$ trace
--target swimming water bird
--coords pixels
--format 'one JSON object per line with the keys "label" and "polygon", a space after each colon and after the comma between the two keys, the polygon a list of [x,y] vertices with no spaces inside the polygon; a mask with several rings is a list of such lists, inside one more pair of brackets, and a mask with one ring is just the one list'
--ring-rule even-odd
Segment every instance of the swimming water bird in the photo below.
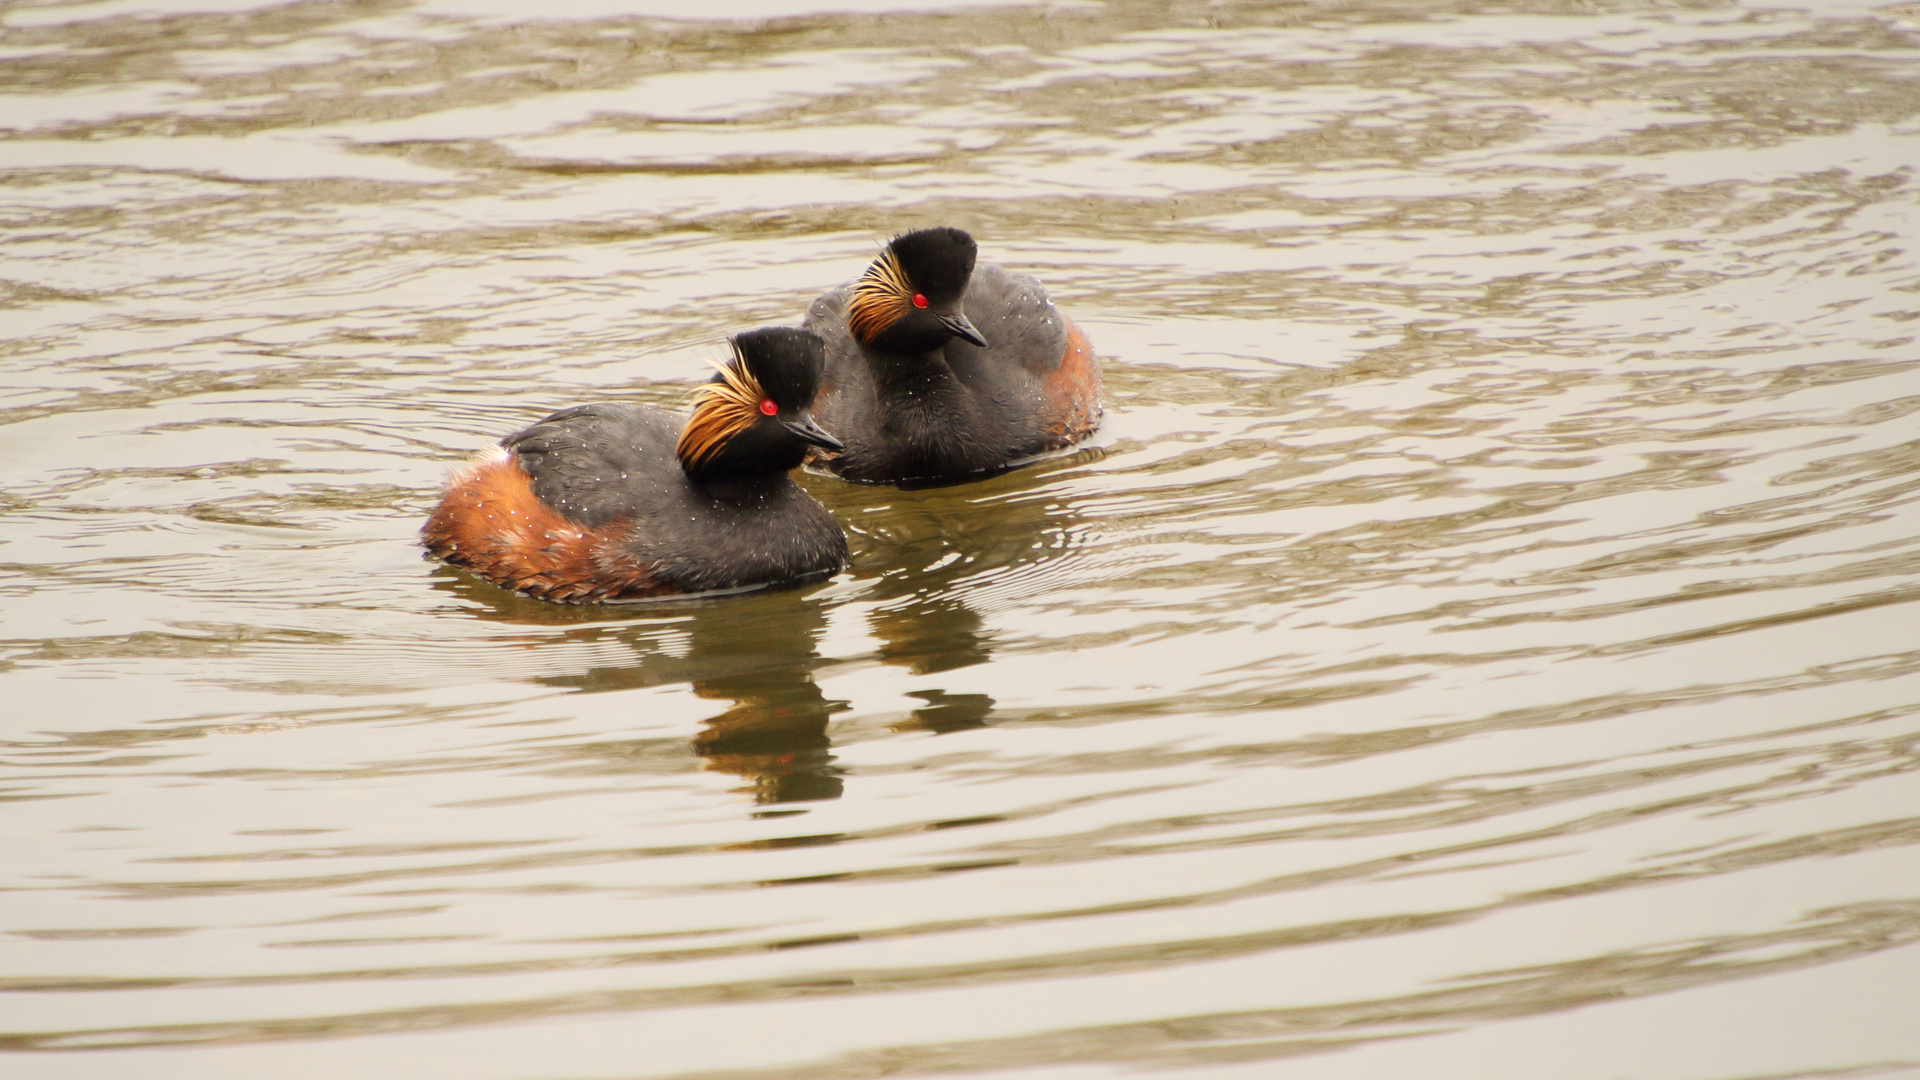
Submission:
{"label": "swimming water bird", "polygon": [[845,443],[844,449],[810,451],[809,462],[846,479],[867,482],[964,479],[1003,470],[1041,453],[1070,446],[1093,432],[1100,418],[1098,361],[1082,331],[1057,311],[1039,281],[989,263],[976,264],[976,241],[961,229],[941,226],[896,236],[860,279],[822,295],[812,305],[803,324],[826,342],[826,369],[816,413]]}
{"label": "swimming water bird", "polygon": [[825,509],[789,477],[811,446],[837,452],[843,445],[810,417],[825,361],[821,339],[801,329],[777,327],[744,332],[731,340],[733,355],[696,394],[692,414],[684,420],[659,409],[619,404],[593,404],[562,410],[511,436],[454,475],[421,534],[428,553],[503,587],[545,600],[569,603],[607,603],[731,592],[828,576],[847,565],[846,536]]}

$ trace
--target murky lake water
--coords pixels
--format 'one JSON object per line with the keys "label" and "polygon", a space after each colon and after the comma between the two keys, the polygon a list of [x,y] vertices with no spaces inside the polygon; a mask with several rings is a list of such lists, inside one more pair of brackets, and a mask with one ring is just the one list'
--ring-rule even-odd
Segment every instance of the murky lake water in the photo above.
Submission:
{"label": "murky lake water", "polygon": [[[723,0],[692,22],[678,3],[106,1],[7,4],[0,39],[0,476],[0,670],[6,837],[0,908],[0,1071],[10,1077],[854,1078],[888,1075],[1589,1079],[1920,1075],[1920,8],[1834,1],[987,4]],[[1041,276],[1107,359],[1108,422],[1088,448],[985,483],[910,493],[806,478],[851,532],[855,567],[822,587],[701,605],[575,611],[516,599],[422,560],[414,535],[452,463],[552,408],[602,398],[679,405],[729,332],[798,318],[896,231],[943,222],[973,230],[986,257]]]}

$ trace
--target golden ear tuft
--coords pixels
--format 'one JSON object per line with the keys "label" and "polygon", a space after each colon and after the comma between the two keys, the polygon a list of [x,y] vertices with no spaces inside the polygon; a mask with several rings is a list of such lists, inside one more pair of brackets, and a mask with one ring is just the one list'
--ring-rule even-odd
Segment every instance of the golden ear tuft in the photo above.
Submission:
{"label": "golden ear tuft", "polygon": [[721,375],[721,381],[704,383],[693,392],[693,410],[677,441],[676,454],[685,465],[698,466],[716,456],[732,438],[761,419],[759,404],[767,395],[747,367],[736,346],[728,363],[709,362]]}
{"label": "golden ear tuft", "polygon": [[893,250],[889,246],[854,285],[847,306],[848,327],[855,339],[868,344],[893,325],[911,309],[911,298],[914,291]]}

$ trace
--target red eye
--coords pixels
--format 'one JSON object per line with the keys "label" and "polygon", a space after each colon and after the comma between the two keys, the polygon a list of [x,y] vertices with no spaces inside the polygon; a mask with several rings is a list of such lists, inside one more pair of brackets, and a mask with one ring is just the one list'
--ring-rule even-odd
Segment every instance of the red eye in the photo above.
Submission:
{"label": "red eye", "polygon": [[915,308],[924,309],[928,307],[928,302],[924,294],[916,293],[912,297],[912,302]]}
{"label": "red eye", "polygon": [[763,415],[772,416],[776,415],[778,411],[778,407],[774,401],[770,399],[763,399],[759,404],[759,410]]}

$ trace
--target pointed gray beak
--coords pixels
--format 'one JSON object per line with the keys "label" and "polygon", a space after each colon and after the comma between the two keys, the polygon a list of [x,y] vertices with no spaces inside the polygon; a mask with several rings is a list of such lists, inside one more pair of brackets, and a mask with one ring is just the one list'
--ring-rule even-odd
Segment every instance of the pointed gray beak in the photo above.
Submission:
{"label": "pointed gray beak", "polygon": [[989,347],[986,340],[962,313],[939,316],[940,322],[956,336],[976,346],[983,348]]}
{"label": "pointed gray beak", "polygon": [[808,413],[801,413],[793,419],[780,421],[784,427],[796,437],[807,443],[832,451],[841,451],[845,444],[818,426]]}

